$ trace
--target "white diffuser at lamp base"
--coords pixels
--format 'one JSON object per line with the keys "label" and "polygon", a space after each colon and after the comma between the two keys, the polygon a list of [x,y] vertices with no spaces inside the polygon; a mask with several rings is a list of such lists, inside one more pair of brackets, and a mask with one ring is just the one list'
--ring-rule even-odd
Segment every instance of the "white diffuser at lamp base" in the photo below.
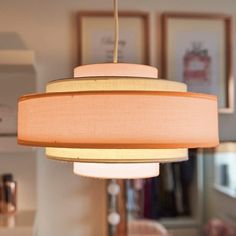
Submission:
{"label": "white diffuser at lamp base", "polygon": [[74,173],[81,176],[97,178],[110,179],[129,179],[146,178],[155,177],[159,175],[159,168],[160,168],[158,163],[140,163],[128,164],[114,163],[116,164],[110,163],[82,163],[76,162],[72,165],[74,165]]}

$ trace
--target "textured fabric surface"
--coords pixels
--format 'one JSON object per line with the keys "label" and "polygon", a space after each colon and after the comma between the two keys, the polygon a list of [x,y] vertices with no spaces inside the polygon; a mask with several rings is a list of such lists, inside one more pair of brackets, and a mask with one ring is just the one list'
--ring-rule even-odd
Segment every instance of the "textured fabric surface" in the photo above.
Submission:
{"label": "textured fabric surface", "polygon": [[86,148],[179,148],[202,147],[208,147],[216,145],[218,141],[217,101],[211,97],[207,97],[195,94],[187,93],[165,92],[88,92],[62,93],[46,94],[23,98],[19,103],[18,132],[19,142],[25,144],[32,144],[36,146]]}

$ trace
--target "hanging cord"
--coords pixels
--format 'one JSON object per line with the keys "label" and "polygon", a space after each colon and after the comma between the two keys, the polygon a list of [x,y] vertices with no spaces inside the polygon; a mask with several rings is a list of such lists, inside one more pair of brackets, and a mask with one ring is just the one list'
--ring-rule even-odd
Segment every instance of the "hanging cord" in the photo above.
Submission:
{"label": "hanging cord", "polygon": [[118,0],[113,0],[114,6],[114,13],[115,29],[115,34],[114,47],[113,62],[116,63],[118,62],[118,52],[119,36],[119,28],[118,13]]}

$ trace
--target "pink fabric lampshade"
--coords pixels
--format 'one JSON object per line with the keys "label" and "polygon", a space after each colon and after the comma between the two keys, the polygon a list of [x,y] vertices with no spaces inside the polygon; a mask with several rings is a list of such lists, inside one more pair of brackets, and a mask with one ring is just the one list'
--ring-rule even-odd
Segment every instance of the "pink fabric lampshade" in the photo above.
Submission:
{"label": "pink fabric lampshade", "polygon": [[37,146],[59,147],[82,148],[183,148],[210,147],[216,145],[218,141],[217,128],[218,123],[215,115],[217,111],[217,104],[214,96],[190,93],[172,92],[112,91],[106,92],[100,91],[98,92],[75,92],[53,93],[31,95],[21,98],[19,105],[19,143]]}

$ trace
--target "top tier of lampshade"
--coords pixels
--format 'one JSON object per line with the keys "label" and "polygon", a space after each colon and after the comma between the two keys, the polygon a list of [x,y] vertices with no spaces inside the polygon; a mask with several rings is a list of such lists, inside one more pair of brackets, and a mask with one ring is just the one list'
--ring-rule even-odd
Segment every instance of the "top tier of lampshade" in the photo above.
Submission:
{"label": "top tier of lampshade", "polygon": [[46,93],[26,95],[19,99],[18,133],[18,142],[23,145],[42,146],[47,147],[47,154],[52,158],[72,161],[103,162],[148,162],[178,158],[186,159],[186,148],[207,147],[217,146],[218,140],[217,101],[216,96],[186,92],[186,84],[157,79],[158,75],[157,69],[149,66],[119,63],[102,64],[79,66],[74,71],[74,78],[54,81],[48,84]]}

